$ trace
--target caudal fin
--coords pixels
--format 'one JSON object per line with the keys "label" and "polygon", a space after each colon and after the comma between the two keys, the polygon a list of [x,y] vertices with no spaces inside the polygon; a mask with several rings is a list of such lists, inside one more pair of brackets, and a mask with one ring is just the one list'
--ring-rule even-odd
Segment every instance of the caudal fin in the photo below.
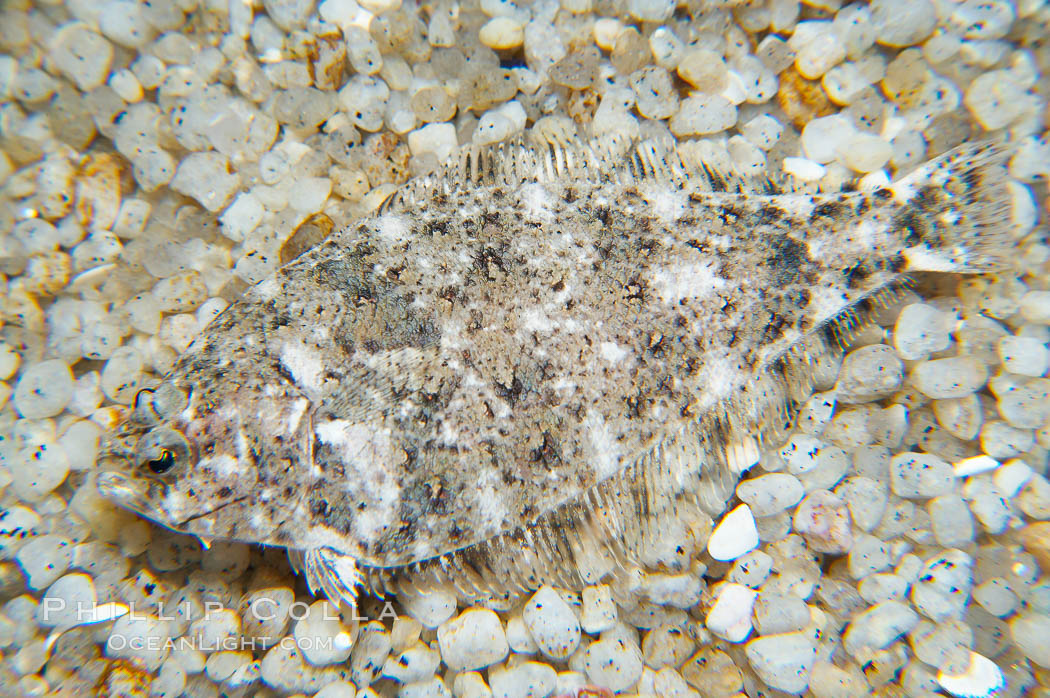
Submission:
{"label": "caudal fin", "polygon": [[1000,144],[981,142],[963,145],[921,166],[889,187],[894,197],[903,207],[896,222],[908,230],[908,246],[903,253],[909,271],[932,271],[970,273],[994,271],[1006,267],[1013,242],[1010,236],[1010,198],[1006,184],[1007,174],[1004,166],[1008,153],[1007,147]]}

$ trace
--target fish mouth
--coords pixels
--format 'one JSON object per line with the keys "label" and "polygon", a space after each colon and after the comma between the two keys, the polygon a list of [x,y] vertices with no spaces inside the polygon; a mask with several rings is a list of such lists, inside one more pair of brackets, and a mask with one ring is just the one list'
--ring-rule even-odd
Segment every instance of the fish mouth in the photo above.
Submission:
{"label": "fish mouth", "polygon": [[160,519],[160,514],[150,502],[148,495],[149,483],[142,480],[128,477],[118,472],[110,471],[105,471],[98,474],[96,486],[101,496],[125,508],[153,519]]}

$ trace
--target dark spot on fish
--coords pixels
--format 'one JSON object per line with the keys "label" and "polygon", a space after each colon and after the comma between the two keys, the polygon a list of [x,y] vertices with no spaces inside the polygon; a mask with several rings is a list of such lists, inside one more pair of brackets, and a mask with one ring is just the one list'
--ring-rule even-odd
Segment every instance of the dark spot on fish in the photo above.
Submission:
{"label": "dark spot on fish", "polygon": [[847,205],[839,201],[825,201],[815,205],[810,216],[811,221],[824,217],[834,219],[844,216],[848,211]]}
{"label": "dark spot on fish", "polygon": [[907,206],[895,217],[893,223],[894,229],[900,232],[904,237],[903,241],[906,247],[911,247],[920,244],[929,230],[927,222],[917,210],[911,206]]}

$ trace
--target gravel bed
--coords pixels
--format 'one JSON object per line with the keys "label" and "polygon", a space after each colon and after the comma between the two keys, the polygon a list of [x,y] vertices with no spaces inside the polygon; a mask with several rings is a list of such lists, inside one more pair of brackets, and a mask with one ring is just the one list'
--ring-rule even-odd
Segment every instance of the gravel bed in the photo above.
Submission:
{"label": "gravel bed", "polygon": [[[203,696],[547,696],[606,695],[701,696],[1050,696],[1050,248],[1046,240],[1050,5],[1042,0],[875,0],[844,5],[840,0],[560,0],[441,0],[419,6],[399,0],[172,0],[168,1],[10,0],[0,16],[0,694]],[[373,210],[409,177],[433,170],[460,146],[520,139],[554,145],[608,134],[680,143],[716,167],[833,190],[847,183],[873,188],[966,140],[1008,141],[1013,271],[973,277],[925,277],[854,338],[841,365],[819,367],[818,386],[784,445],[764,451],[719,519],[689,532],[693,564],[687,573],[639,568],[613,583],[574,589],[544,588],[510,603],[468,607],[449,588],[363,601],[355,618],[311,597],[280,550],[217,541],[207,548],[110,505],[95,490],[99,435],[126,416],[136,392],[157,383],[205,323],[311,240]],[[670,545],[685,545],[684,527],[667,533]]]}

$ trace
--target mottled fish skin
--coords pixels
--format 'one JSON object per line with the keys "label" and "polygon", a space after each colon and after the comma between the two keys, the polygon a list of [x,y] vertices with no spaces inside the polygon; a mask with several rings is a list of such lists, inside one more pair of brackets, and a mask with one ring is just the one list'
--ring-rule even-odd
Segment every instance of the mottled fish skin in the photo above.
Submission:
{"label": "mottled fish skin", "polygon": [[[1005,248],[1001,150],[989,145],[964,146],[883,190],[824,194],[717,191],[741,186],[645,144],[614,166],[603,166],[590,145],[569,154],[521,147],[488,153],[514,161],[483,176],[486,160],[470,155],[447,173],[416,182],[377,214],[342,230],[247,291],[195,339],[156,394],[143,394],[135,418],[109,439],[109,449],[128,463],[104,478],[103,493],[171,528],[203,537],[247,541],[302,550],[328,548],[371,568],[395,568],[437,558],[506,535],[526,536],[538,519],[569,508],[649,455],[681,491],[719,464],[652,456],[712,413],[729,426],[699,435],[723,450],[739,438],[764,438],[771,419],[790,420],[795,398],[757,381],[764,373],[789,370],[792,346],[836,346],[835,333],[863,314],[874,298],[913,270],[972,272],[997,268]],[[574,158],[592,163],[580,171],[567,164]],[[620,522],[595,535],[614,538]]]}

